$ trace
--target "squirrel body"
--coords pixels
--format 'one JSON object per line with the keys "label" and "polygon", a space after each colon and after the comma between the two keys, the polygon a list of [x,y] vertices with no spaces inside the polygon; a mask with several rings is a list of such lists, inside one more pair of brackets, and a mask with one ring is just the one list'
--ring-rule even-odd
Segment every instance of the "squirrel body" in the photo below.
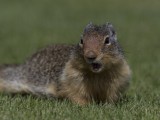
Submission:
{"label": "squirrel body", "polygon": [[24,64],[18,65],[2,65],[0,68],[0,92],[19,93],[31,93],[39,96],[43,95],[46,96],[50,96],[56,98],[68,99],[72,101],[81,105],[92,103],[93,101],[97,103],[113,103],[117,102],[129,86],[129,82],[131,77],[131,72],[129,66],[126,61],[123,54],[122,50],[118,42],[116,37],[116,33],[112,25],[109,23],[99,26],[89,23],[85,28],[79,44],[77,45],[52,45],[45,48],[32,55],[29,59],[26,60]]}

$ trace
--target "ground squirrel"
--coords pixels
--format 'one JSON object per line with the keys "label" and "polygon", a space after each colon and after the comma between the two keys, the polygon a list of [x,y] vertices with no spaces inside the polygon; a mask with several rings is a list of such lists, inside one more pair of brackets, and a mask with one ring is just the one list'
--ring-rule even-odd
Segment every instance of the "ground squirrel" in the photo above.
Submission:
{"label": "ground squirrel", "polygon": [[18,65],[2,65],[0,68],[0,92],[17,93],[31,93],[36,95],[40,95],[50,96],[56,98],[65,98],[70,100],[81,105],[83,105],[94,102],[99,103],[115,103],[122,95],[128,87],[131,75],[130,69],[124,57],[123,52],[117,40],[116,33],[111,23],[107,23],[102,25],[96,25],[89,23],[85,28],[81,37],[80,42],[76,45],[52,45],[45,48],[32,55],[29,59],[26,60],[24,64]]}

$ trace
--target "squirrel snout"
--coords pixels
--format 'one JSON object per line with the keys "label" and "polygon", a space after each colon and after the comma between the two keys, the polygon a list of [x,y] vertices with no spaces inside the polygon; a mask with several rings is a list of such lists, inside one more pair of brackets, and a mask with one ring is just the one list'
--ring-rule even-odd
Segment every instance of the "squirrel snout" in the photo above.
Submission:
{"label": "squirrel snout", "polygon": [[96,53],[92,51],[88,51],[85,55],[85,60],[86,58],[87,62],[92,63],[97,57]]}

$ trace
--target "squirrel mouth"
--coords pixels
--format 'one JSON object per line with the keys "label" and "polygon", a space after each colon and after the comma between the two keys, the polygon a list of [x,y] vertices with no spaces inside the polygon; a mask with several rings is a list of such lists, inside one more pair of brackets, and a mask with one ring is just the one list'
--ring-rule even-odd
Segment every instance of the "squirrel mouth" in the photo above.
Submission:
{"label": "squirrel mouth", "polygon": [[100,72],[102,67],[102,64],[98,63],[91,63],[91,67],[93,72]]}

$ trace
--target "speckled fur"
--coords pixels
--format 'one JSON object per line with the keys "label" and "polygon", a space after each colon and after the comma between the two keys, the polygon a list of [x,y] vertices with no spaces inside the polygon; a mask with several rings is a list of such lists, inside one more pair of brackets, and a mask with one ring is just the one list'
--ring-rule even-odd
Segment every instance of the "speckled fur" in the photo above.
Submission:
{"label": "speckled fur", "polygon": [[[92,103],[93,101],[97,103],[115,103],[122,95],[129,86],[129,82],[131,75],[130,69],[124,57],[122,50],[117,41],[116,34],[111,24],[106,24],[100,26],[89,24],[85,27],[84,32],[82,36],[83,41],[83,45],[52,45],[45,48],[32,55],[31,57],[27,59],[25,63],[21,65],[3,66],[0,67],[0,92],[19,93],[31,93],[37,95],[42,95],[49,96],[57,98],[66,98],[72,101],[81,105]],[[97,56],[96,60],[102,62],[102,70],[96,73],[91,70],[90,67],[86,61],[85,53],[90,50],[95,52]],[[103,40],[106,35],[110,36],[111,45],[105,46]]]}
{"label": "speckled fur", "polygon": [[69,56],[74,47],[73,45],[51,45],[37,52],[27,59],[25,63],[21,65],[4,65],[0,67],[0,90],[2,91],[15,93],[19,92],[20,93],[32,93],[38,95],[50,95],[54,97],[57,96],[57,92],[59,81],[59,77],[62,73],[62,71],[65,65],[69,58]]}

